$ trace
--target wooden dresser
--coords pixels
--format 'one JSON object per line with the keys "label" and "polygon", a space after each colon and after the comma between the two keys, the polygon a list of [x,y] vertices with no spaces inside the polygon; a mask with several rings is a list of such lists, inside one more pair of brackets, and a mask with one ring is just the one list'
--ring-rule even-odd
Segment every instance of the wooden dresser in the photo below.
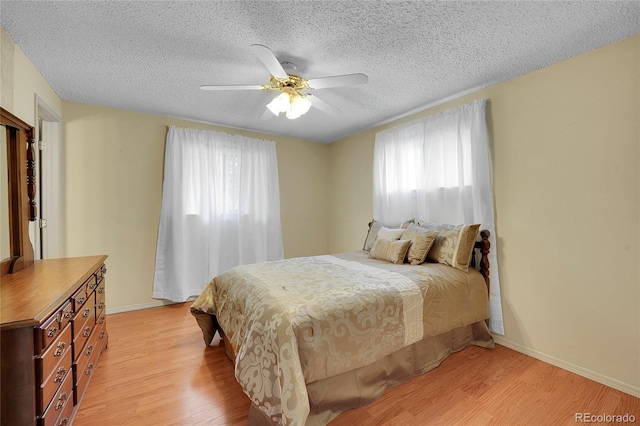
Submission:
{"label": "wooden dresser", "polygon": [[1,398],[0,415],[0,424],[10,426],[36,425],[41,426],[66,426],[71,425],[102,350],[107,347],[108,338],[105,320],[105,261],[107,256],[84,257],[41,260],[16,273],[2,276],[0,284],[0,338],[1,366],[0,389]]}

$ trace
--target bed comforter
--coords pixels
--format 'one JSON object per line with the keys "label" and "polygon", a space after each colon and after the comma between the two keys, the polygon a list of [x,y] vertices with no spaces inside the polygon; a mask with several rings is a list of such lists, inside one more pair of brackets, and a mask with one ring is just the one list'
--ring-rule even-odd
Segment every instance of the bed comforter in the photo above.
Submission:
{"label": "bed comforter", "polygon": [[296,258],[236,267],[216,277],[196,300],[191,309],[203,330],[205,342],[209,344],[215,332],[202,315],[209,314],[215,316],[235,354],[235,376],[255,406],[274,423],[304,425],[310,410],[306,385],[369,365],[421,340],[487,319],[487,290],[482,276],[474,270],[466,273],[442,264],[398,265],[368,258],[366,250],[339,255]]}

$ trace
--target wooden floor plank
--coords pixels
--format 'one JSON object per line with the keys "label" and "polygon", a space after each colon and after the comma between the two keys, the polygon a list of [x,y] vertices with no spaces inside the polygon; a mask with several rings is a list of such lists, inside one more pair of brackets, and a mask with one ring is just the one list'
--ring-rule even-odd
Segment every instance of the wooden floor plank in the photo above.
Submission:
{"label": "wooden floor plank", "polygon": [[[174,426],[247,425],[249,401],[235,379],[232,362],[228,359],[217,335],[212,346],[205,347],[201,333],[189,311],[190,303],[186,303],[118,314],[108,315],[109,347],[101,356],[73,426],[118,425],[153,426]],[[473,346],[450,356],[437,368],[406,383],[387,390],[382,397],[370,405],[344,413],[332,422],[331,426],[495,425],[575,425],[575,413],[620,415],[631,414],[640,425],[640,399],[610,388],[496,344],[496,349],[489,350]]]}

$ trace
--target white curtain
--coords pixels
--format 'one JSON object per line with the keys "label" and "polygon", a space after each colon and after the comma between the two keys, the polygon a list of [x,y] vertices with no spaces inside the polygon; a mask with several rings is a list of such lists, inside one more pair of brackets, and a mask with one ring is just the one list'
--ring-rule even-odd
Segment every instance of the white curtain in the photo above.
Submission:
{"label": "white curtain", "polygon": [[420,119],[376,134],[374,153],[373,181],[374,219],[386,222],[400,222],[412,218],[435,223],[461,224],[481,223],[481,228],[491,231],[490,274],[490,329],[499,334],[504,334],[499,281],[490,156],[485,112],[486,100],[481,100],[429,117]]}
{"label": "white curtain", "polygon": [[209,281],[222,272],[236,265],[282,259],[283,255],[280,215],[279,185],[275,142],[255,139],[212,131],[178,128],[171,126],[167,133],[162,204],[156,258],[153,297],[179,302],[186,301],[189,297],[199,295]]}

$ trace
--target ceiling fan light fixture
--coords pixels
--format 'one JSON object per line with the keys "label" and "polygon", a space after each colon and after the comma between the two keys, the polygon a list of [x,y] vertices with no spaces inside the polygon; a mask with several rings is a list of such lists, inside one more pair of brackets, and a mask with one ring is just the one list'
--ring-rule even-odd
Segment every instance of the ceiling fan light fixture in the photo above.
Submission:
{"label": "ceiling fan light fixture", "polygon": [[305,97],[297,93],[290,94],[285,92],[278,95],[266,106],[273,114],[277,116],[281,113],[284,113],[288,119],[295,119],[307,113],[311,106],[311,102]]}
{"label": "ceiling fan light fixture", "polygon": [[294,119],[300,117],[308,112],[311,106],[311,102],[307,98],[297,94],[293,95],[290,95],[290,109],[286,113],[286,117],[290,119]]}
{"label": "ceiling fan light fixture", "polygon": [[288,93],[281,93],[272,100],[267,106],[267,107],[274,115],[278,116],[280,112],[287,112],[290,108],[290,101]]}

